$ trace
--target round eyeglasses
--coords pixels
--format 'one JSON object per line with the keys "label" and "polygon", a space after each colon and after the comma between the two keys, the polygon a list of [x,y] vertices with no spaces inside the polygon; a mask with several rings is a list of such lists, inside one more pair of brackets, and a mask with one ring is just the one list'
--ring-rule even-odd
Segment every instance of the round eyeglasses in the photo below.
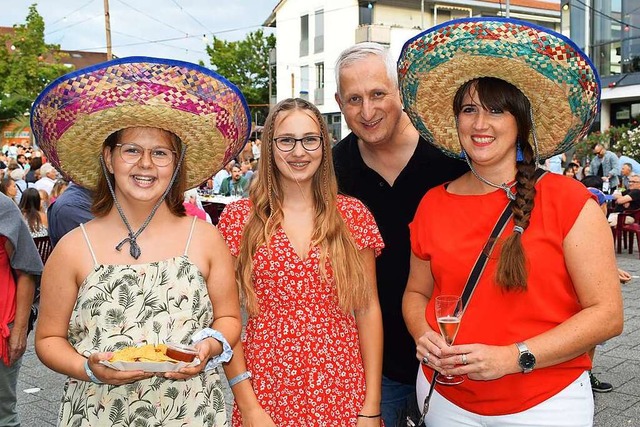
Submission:
{"label": "round eyeglasses", "polygon": [[289,136],[277,137],[273,139],[278,149],[283,152],[288,152],[293,151],[295,147],[297,142],[300,142],[303,148],[307,151],[314,151],[318,149],[321,145],[322,141],[322,136],[318,135],[310,135],[300,138],[296,138]]}
{"label": "round eyeglasses", "polygon": [[172,163],[176,152],[164,147],[156,147],[148,149],[142,147],[136,144],[129,143],[127,144],[116,144],[120,151],[120,156],[125,163],[132,164],[138,163],[141,159],[145,151],[149,151],[151,155],[151,159],[154,164],[159,167],[165,167]]}

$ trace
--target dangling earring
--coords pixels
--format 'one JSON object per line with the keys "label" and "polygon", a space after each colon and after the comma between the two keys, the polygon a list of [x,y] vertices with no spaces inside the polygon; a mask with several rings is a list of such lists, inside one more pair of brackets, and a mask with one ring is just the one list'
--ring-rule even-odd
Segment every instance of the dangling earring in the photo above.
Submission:
{"label": "dangling earring", "polygon": [[465,151],[466,150],[462,149],[459,155],[459,158],[463,160],[467,160],[467,156]]}
{"label": "dangling earring", "polygon": [[521,145],[519,140],[518,139],[516,146],[516,161],[518,162],[522,162],[524,159],[524,157]]}

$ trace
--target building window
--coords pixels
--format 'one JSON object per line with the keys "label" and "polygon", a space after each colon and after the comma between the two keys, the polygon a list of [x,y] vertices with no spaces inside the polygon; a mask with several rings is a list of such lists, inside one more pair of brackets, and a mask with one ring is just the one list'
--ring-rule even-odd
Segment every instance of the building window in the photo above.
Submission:
{"label": "building window", "polygon": [[309,66],[302,66],[300,76],[300,97],[308,101],[309,99]]}
{"label": "building window", "polygon": [[336,143],[341,140],[341,113],[329,113],[327,114],[323,114],[327,124],[328,130],[332,145]]}
{"label": "building window", "polygon": [[371,25],[373,22],[373,2],[369,1],[359,1],[359,25]]}
{"label": "building window", "polygon": [[315,53],[319,53],[323,52],[324,48],[324,11],[320,10],[315,12],[315,27],[314,50]]}
{"label": "building window", "polygon": [[323,105],[324,101],[324,87],[325,83],[324,76],[324,62],[314,64],[316,68],[316,88],[314,92],[314,103],[317,105]]}
{"label": "building window", "polygon": [[301,27],[300,50],[300,56],[307,56],[309,52],[309,16],[304,14],[301,18]]}

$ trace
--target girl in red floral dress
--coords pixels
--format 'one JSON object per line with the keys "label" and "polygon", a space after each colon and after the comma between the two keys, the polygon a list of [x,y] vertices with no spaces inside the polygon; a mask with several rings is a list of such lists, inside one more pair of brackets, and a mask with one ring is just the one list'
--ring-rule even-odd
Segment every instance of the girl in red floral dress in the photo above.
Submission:
{"label": "girl in red floral dress", "polygon": [[359,200],[338,195],[327,128],[317,108],[303,99],[287,99],[275,106],[266,121],[258,175],[250,191],[250,197],[228,205],[221,216],[218,226],[237,262],[236,274],[249,317],[242,346],[236,346],[232,360],[225,369],[236,400],[232,426],[291,427],[381,426],[380,409],[382,350],[382,323],[376,288],[375,257],[384,246],[372,215]]}

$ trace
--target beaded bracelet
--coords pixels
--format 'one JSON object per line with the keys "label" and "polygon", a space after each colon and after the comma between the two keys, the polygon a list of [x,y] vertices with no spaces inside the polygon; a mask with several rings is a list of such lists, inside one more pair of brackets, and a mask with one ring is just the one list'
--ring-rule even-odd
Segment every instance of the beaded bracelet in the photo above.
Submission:
{"label": "beaded bracelet", "polygon": [[94,374],[89,366],[88,361],[88,359],[86,359],[84,365],[85,372],[91,381],[96,384],[105,384],[97,378]]}
{"label": "beaded bracelet", "polygon": [[381,417],[381,413],[374,415],[370,415],[358,414],[357,417],[362,418],[376,418]]}

